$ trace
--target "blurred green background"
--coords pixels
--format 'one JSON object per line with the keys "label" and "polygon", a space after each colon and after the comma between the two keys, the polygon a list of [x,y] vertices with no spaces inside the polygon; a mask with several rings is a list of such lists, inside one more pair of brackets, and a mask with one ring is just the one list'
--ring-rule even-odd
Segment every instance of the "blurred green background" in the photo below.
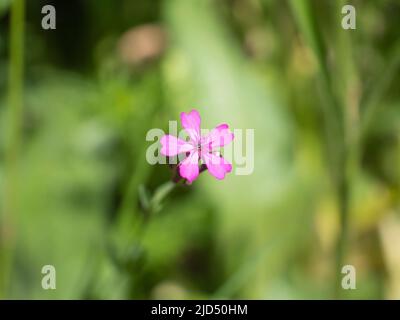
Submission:
{"label": "blurred green background", "polygon": [[[0,0],[0,211],[1,215],[0,262],[0,298],[45,299],[188,299],[200,298],[289,299],[400,299],[400,214],[399,205],[400,171],[400,2],[396,0],[309,1],[303,0],[92,0],[46,1]],[[246,176],[230,174],[222,182],[205,173],[190,186],[179,185],[172,190],[166,189],[172,173],[167,165],[149,165],[144,156],[151,143],[144,138],[150,128],[168,129],[168,120],[179,120],[179,112],[199,109],[205,129],[226,121],[234,129],[255,129],[254,173]],[[352,264],[357,270],[356,290],[340,289],[342,265]],[[341,7],[350,3],[356,8],[357,30],[343,30]],[[56,8],[56,30],[43,30],[41,8],[50,3]],[[56,268],[56,290],[43,290],[41,268],[49,264]]]}

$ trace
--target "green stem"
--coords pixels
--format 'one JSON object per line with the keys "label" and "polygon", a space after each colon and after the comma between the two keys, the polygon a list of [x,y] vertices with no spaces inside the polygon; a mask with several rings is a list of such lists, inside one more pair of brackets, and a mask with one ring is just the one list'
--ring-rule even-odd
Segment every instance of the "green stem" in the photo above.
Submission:
{"label": "green stem", "polygon": [[[339,236],[336,251],[336,271],[334,296],[339,297],[341,269],[345,255],[349,221],[350,201],[350,189],[352,177],[357,161],[358,127],[349,124],[353,122],[350,111],[348,97],[349,81],[348,77],[351,72],[345,68],[352,65],[348,57],[349,42],[342,29],[338,29],[338,48],[336,55],[338,65],[343,61],[339,59],[346,59],[338,75],[339,79],[335,82],[326,60],[326,49],[322,40],[322,36],[314,18],[310,0],[291,0],[290,4],[294,15],[305,39],[311,48],[318,62],[320,82],[324,96],[323,106],[324,124],[327,136],[329,169],[337,197],[341,230]],[[333,88],[338,82],[343,84],[338,88]],[[337,19],[336,23],[340,26],[340,20]],[[335,12],[339,12],[336,8]]]}
{"label": "green stem", "polygon": [[343,110],[343,142],[342,140],[343,153],[341,159],[341,167],[339,171],[340,175],[336,187],[337,191],[340,227],[340,231],[336,246],[336,259],[334,295],[335,298],[340,298],[342,293],[341,281],[342,277],[341,271],[345,261],[347,248],[349,227],[349,222],[351,199],[351,186],[358,169],[359,119],[359,109],[357,77],[354,65],[350,35],[352,31],[344,30],[341,26],[341,9],[345,4],[344,0],[335,2],[334,19],[336,27],[336,38],[335,51],[337,75],[336,80],[337,85],[336,92]]}
{"label": "green stem", "polygon": [[400,67],[400,41],[394,47],[391,52],[388,59],[388,63],[385,67],[379,74],[378,78],[373,84],[370,89],[365,91],[370,93],[361,101],[361,106],[363,113],[362,131],[362,135],[361,139],[363,139],[370,125],[371,121],[376,113],[380,106],[379,102],[386,91],[392,82],[393,78],[398,74],[398,70]]}
{"label": "green stem", "polygon": [[7,143],[5,160],[6,176],[4,190],[4,205],[1,220],[1,235],[0,272],[1,276],[0,281],[0,297],[5,297],[9,289],[12,267],[12,254],[15,240],[15,236],[12,221],[17,213],[17,207],[18,201],[17,197],[18,183],[18,168],[19,152],[21,141],[21,134],[23,103],[24,52],[24,27],[25,5],[24,0],[13,0],[11,8],[9,65],[8,94],[8,122]]}
{"label": "green stem", "polygon": [[318,81],[321,87],[323,96],[323,100],[321,104],[325,130],[328,156],[329,166],[331,176],[334,181],[338,180],[343,152],[343,148],[342,144],[344,132],[342,118],[342,111],[336,98],[332,88],[332,83],[331,74],[326,61],[326,49],[322,40],[322,36],[313,15],[311,3],[309,0],[291,0],[290,3],[293,14],[305,41],[307,42],[313,52],[317,62],[319,70],[319,74]]}
{"label": "green stem", "polygon": [[[350,193],[351,177],[347,173],[346,168],[343,168],[343,173],[341,179],[337,188],[338,192],[339,214],[340,227],[340,231],[336,246],[336,264],[335,273],[336,277],[334,294],[334,298],[340,298],[342,291],[341,282],[342,276],[341,272],[345,258],[346,254],[348,236],[349,226],[350,200]],[[344,163],[347,163],[346,159]]]}

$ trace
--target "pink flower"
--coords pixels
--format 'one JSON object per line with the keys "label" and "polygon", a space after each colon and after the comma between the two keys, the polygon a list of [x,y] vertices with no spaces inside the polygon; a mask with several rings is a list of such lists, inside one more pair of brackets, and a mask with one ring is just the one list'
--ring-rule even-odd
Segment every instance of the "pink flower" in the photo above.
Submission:
{"label": "pink flower", "polygon": [[178,164],[180,177],[187,179],[190,184],[199,176],[199,161],[205,164],[210,174],[219,179],[224,179],[226,173],[232,172],[232,165],[217,153],[216,149],[230,143],[234,138],[233,132],[231,133],[227,124],[222,124],[213,129],[207,136],[201,136],[200,131],[201,118],[197,110],[193,110],[188,113],[182,112],[180,116],[182,125],[190,137],[190,141],[186,141],[171,135],[164,135],[161,139],[162,148],[161,149],[161,154],[169,157],[184,153],[188,154],[186,158]]}

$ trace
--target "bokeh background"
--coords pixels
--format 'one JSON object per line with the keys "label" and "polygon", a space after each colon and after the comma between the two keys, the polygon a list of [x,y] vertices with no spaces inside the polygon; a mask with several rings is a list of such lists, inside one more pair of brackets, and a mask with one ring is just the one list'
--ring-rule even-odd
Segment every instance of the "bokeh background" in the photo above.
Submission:
{"label": "bokeh background", "polygon": [[[396,0],[309,1],[303,0],[68,0],[0,0],[0,186],[1,190],[0,297],[11,299],[191,299],[195,298],[296,299],[400,299],[400,222],[399,199],[400,175],[400,3]],[[144,138],[150,128],[168,129],[168,120],[179,120],[179,112],[199,109],[206,129],[226,121],[232,129],[255,129],[254,173],[246,176],[229,175],[221,182],[204,172],[191,186],[169,184],[172,174],[168,165],[149,165],[144,156],[151,143]],[[346,3],[356,7],[357,30],[343,30],[341,8]],[[356,268],[356,290],[340,289],[342,267],[348,263]],[[47,3],[56,7],[56,30],[43,30],[41,9]],[[43,290],[41,268],[49,264],[56,268],[56,290]]]}

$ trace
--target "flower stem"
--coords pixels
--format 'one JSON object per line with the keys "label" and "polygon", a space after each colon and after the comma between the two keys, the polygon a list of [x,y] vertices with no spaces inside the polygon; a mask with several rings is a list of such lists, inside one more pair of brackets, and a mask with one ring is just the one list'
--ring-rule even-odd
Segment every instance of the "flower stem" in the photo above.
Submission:
{"label": "flower stem", "polygon": [[9,282],[11,277],[12,265],[12,254],[14,245],[15,237],[12,220],[17,213],[18,175],[18,168],[19,152],[21,141],[21,132],[23,101],[23,85],[24,63],[24,25],[25,5],[24,0],[14,0],[11,7],[10,36],[9,67],[8,90],[8,114],[7,139],[5,161],[5,173],[4,198],[1,218],[0,222],[1,226],[0,234],[1,238],[0,263],[0,297],[5,297],[9,288]]}
{"label": "flower stem", "polygon": [[[290,4],[297,23],[306,41],[312,49],[318,63],[321,88],[325,99],[322,103],[328,155],[328,164],[338,204],[340,227],[340,232],[336,247],[336,261],[333,291],[334,297],[339,297],[341,292],[341,270],[345,255],[349,221],[351,180],[358,164],[358,150],[359,136],[357,123],[358,119],[353,119],[350,107],[357,107],[357,103],[350,105],[348,99],[349,89],[354,83],[350,76],[353,71],[350,67],[352,62],[346,59],[349,55],[349,43],[342,30],[338,30],[338,44],[337,59],[345,58],[346,60],[338,74],[340,81],[335,81],[334,76],[330,71],[327,61],[327,52],[309,0],[291,0]],[[334,87],[337,82],[344,84],[339,88]]]}

